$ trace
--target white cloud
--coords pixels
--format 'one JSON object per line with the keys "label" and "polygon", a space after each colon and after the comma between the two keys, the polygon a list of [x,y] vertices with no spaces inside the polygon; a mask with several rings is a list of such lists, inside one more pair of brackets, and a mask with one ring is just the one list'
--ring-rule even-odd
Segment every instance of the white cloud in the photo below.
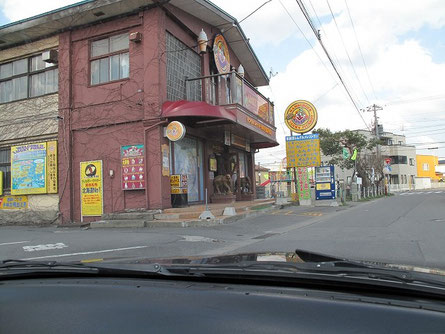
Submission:
{"label": "white cloud", "polygon": [[[436,29],[445,26],[445,10],[443,2],[436,0],[418,2],[410,1],[348,1],[349,6],[361,47],[377,97],[375,100],[357,45],[344,0],[330,0],[343,39],[343,43],[325,2],[313,2],[319,17],[327,23],[320,27],[322,39],[336,62],[355,99],[360,101],[361,108],[373,103],[384,105],[389,101],[435,95],[441,93],[445,84],[445,64],[434,62],[432,57],[434,50],[425,49],[423,39],[415,40],[410,34],[424,27]],[[284,136],[289,131],[281,126],[284,109],[292,101],[298,99],[313,101],[327,92],[338,79],[329,75],[312,50],[309,49],[305,41],[301,40],[307,50],[298,55],[287,65],[286,69],[271,80],[272,97],[275,102],[277,135],[281,147],[259,151],[257,160],[268,163],[278,160],[285,155]],[[242,26],[254,47],[269,45],[276,48],[279,54],[280,42],[291,34],[302,36],[282,8],[278,1],[273,1],[249,19]],[[435,99],[402,104],[388,104],[378,115],[386,130],[393,130],[400,133],[403,125],[414,124],[420,119],[444,120],[445,99]],[[328,127],[334,130],[363,128],[364,124],[348,98],[343,87],[338,86],[315,103],[319,113],[319,127]],[[405,127],[404,132],[411,142],[437,142],[443,134],[433,131],[431,135]],[[242,11],[231,0],[217,1],[223,8],[236,17],[240,18],[262,1],[253,1],[245,5]],[[283,1],[301,27],[307,27],[295,1]],[[344,41],[358,77],[369,101],[365,97],[353,71],[343,45]],[[315,49],[322,58],[327,60],[318,43]],[[369,125],[371,122],[371,112],[363,115]],[[306,35],[312,39],[314,35],[305,28]],[[445,156],[445,150],[441,149],[438,154]],[[329,70],[333,73],[330,64],[326,61]],[[307,7],[311,14],[313,17],[312,9]]]}
{"label": "white cloud", "polygon": [[79,2],[79,0],[41,0],[37,1],[23,0],[0,0],[0,4],[3,13],[6,17],[12,21],[16,21],[33,16],[53,10],[74,3]]}

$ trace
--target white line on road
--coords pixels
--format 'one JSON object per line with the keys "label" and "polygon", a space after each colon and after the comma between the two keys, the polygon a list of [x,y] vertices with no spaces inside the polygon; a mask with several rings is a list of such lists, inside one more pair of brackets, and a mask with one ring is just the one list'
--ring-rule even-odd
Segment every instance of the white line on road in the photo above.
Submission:
{"label": "white line on road", "polygon": [[0,246],[7,245],[11,245],[18,244],[27,243],[31,241],[18,241],[16,242],[12,242],[0,243]]}
{"label": "white line on road", "polygon": [[64,257],[80,255],[87,255],[92,254],[103,253],[119,251],[129,250],[136,249],[146,248],[149,246],[134,246],[132,247],[121,248],[102,250],[94,251],[82,252],[72,253],[53,255],[43,256],[39,257],[27,258],[21,259],[24,260],[34,260],[48,258],[53,258]]}
{"label": "white line on road", "polygon": [[23,250],[29,252],[46,250],[59,249],[69,247],[63,243],[55,243],[53,244],[44,244],[32,246],[23,246]]}
{"label": "white line on road", "polygon": [[443,192],[442,191],[437,191],[434,193],[438,194]]}

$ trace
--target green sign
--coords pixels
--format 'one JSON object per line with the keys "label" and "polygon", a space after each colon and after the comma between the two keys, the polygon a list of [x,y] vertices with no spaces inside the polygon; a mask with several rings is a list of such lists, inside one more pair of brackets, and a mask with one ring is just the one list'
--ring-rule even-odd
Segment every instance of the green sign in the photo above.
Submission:
{"label": "green sign", "polygon": [[350,154],[349,149],[345,148],[343,148],[343,159],[347,160],[349,158]]}
{"label": "green sign", "polygon": [[352,161],[356,160],[357,156],[357,149],[354,149],[353,155],[351,156],[351,160],[354,160]]}

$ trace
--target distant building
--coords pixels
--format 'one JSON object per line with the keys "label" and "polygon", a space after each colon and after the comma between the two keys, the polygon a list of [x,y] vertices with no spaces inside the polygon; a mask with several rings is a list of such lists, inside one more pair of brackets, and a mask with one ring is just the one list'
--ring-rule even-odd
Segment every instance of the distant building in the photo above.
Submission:
{"label": "distant building", "polygon": [[439,165],[437,156],[429,155],[418,155],[416,156],[417,160],[417,177],[425,177],[429,178],[433,181],[437,181],[441,178],[440,177],[436,175],[436,167]]}
{"label": "distant building", "polygon": [[[379,146],[380,153],[384,159],[390,159],[389,167],[387,170],[387,180],[390,191],[397,191],[415,189],[416,165],[416,149],[414,145],[407,145],[405,136],[383,131],[380,134],[380,139],[385,143]],[[353,172],[353,170],[342,169],[341,167],[335,165],[335,175],[336,179],[341,180],[345,182],[350,183]],[[365,136],[368,140],[374,137],[374,133],[367,130],[357,130],[355,131]],[[330,158],[326,156],[322,156],[322,161],[326,165]],[[364,154],[371,153],[369,152],[361,152]]]}

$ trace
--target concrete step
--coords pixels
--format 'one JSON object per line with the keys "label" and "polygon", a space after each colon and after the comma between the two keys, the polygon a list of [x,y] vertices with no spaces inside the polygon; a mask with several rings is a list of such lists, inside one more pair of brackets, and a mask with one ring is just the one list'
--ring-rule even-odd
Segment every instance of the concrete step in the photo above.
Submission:
{"label": "concrete step", "polygon": [[[167,220],[169,221],[183,219],[181,220],[194,219],[198,219],[202,212],[203,211],[194,211],[194,212],[172,213],[165,213],[155,214],[154,217],[155,220]],[[224,210],[225,209],[214,209],[216,210],[211,210],[212,214],[215,216],[221,216]]]}
{"label": "concrete step", "polygon": [[114,220],[142,220],[149,221],[154,219],[154,216],[158,211],[154,212],[130,212],[112,213],[102,214],[102,219],[107,221]]}
{"label": "concrete step", "polygon": [[94,229],[95,228],[141,228],[146,227],[146,221],[142,220],[134,220],[127,219],[123,220],[104,220],[93,222],[90,223],[90,228]]}

